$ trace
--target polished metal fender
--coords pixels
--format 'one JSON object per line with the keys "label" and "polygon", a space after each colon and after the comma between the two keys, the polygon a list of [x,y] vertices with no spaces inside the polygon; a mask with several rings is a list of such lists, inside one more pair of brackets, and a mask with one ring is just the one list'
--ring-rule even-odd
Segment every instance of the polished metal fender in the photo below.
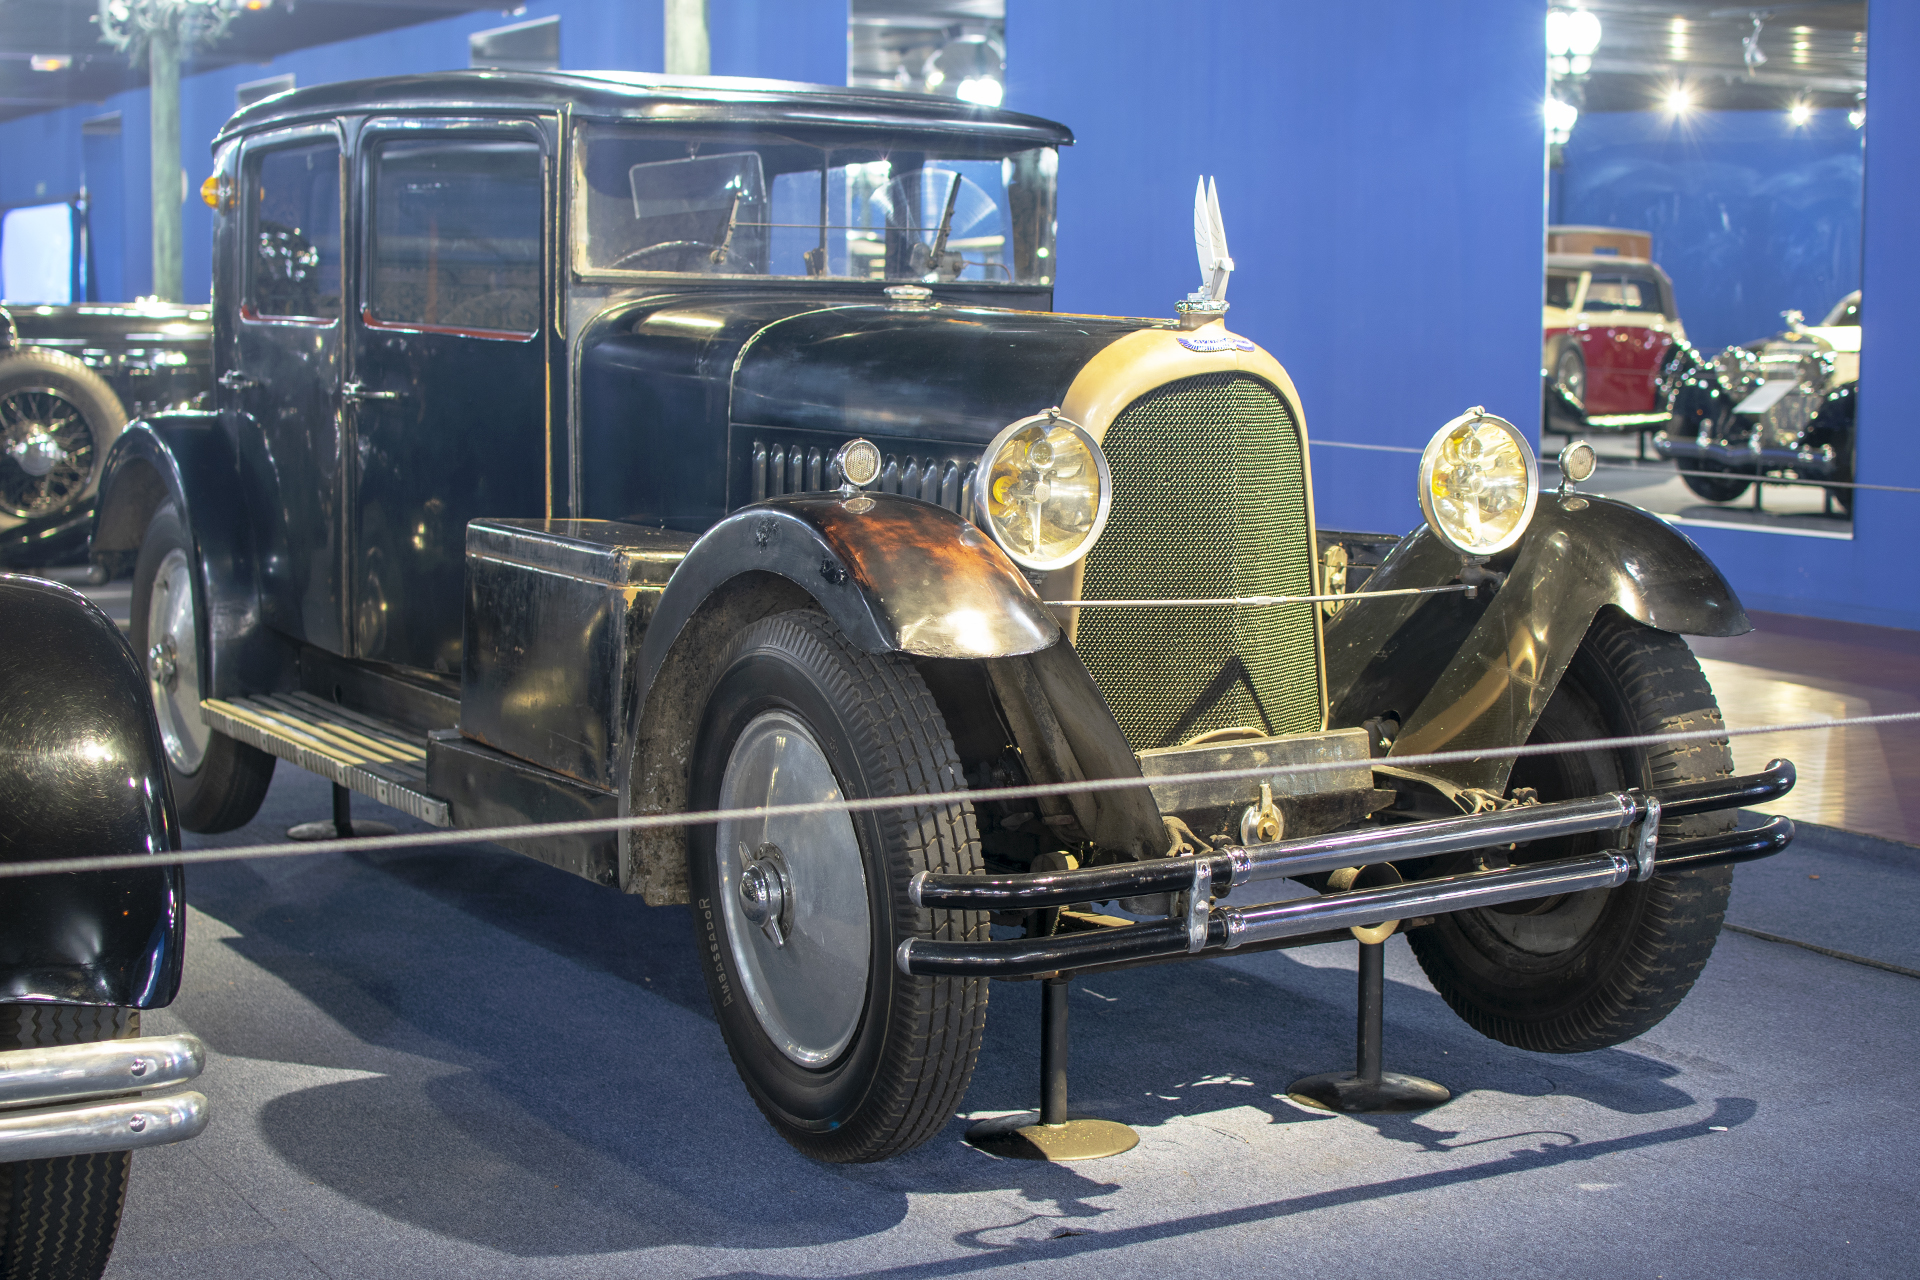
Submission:
{"label": "polished metal fender", "polygon": [[[1331,725],[1344,728],[1387,713],[1402,721],[1389,756],[1524,744],[1600,608],[1612,606],[1650,627],[1682,634],[1732,636],[1752,628],[1731,586],[1695,544],[1656,516],[1617,500],[1573,494],[1543,495],[1531,527],[1518,545],[1469,578],[1485,582],[1472,601],[1459,594],[1346,603],[1325,630]],[[1462,580],[1463,561],[1424,526],[1401,541],[1367,582],[1366,591],[1431,586]],[[1504,791],[1512,760],[1490,758],[1423,769],[1458,786]]]}
{"label": "polished metal fender", "polygon": [[5,618],[5,643],[0,646],[0,863],[139,852],[155,855],[153,868],[8,879],[0,891],[0,1002],[52,1002],[153,1008],[171,1003],[180,981],[185,919],[182,871],[162,858],[180,845],[160,740],[142,667],[112,621],[93,604],[67,587],[24,576],[0,573],[0,618]]}
{"label": "polished metal fender", "polygon": [[149,522],[162,504],[173,502],[195,546],[203,692],[208,697],[225,697],[283,685],[294,660],[293,647],[265,626],[259,591],[255,544],[242,495],[246,492],[235,451],[217,412],[177,411],[131,422],[110,447],[98,492],[91,543],[91,556],[119,573],[131,571]]}
{"label": "polished metal fender", "polygon": [[[1062,630],[1025,577],[982,531],[943,507],[898,495],[833,493],[782,497],[743,508],[709,530],[689,551],[658,600],[641,645],[618,775],[621,815],[683,811],[688,797],[688,767],[706,693],[727,640],[758,618],[793,608],[818,607],[828,613],[856,645],[872,653],[898,652],[926,658],[1010,658],[1044,651],[1061,638]],[[620,835],[619,886],[657,906],[686,901],[684,831],[669,829]]]}

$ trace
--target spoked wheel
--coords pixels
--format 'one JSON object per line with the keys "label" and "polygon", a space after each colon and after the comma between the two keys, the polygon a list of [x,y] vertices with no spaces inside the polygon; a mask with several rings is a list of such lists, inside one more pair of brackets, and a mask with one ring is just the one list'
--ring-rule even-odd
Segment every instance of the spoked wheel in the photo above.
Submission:
{"label": "spoked wheel", "polygon": [[156,513],[145,534],[136,564],[131,605],[131,641],[146,667],[179,819],[187,830],[210,833],[232,830],[251,820],[264,798],[274,770],[275,757],[209,728],[200,716],[203,682],[199,659],[192,545],[174,507],[167,503]]}
{"label": "spoked wheel", "polygon": [[37,519],[78,511],[91,498],[106,449],[125,424],[125,412],[108,384],[78,359],[61,352],[29,348],[0,360],[0,512],[21,519]]}
{"label": "spoked wheel", "polygon": [[[105,1270],[116,1237],[129,1182],[131,1152],[121,1151],[0,1163],[0,1275],[12,1280],[97,1280]],[[57,1005],[0,1005],[0,1050],[27,1049],[138,1036],[139,1012],[125,1008]]]}
{"label": "spoked wheel", "polygon": [[[1676,1007],[1704,967],[1719,931],[1730,888],[1730,867],[1658,876],[1646,882],[1446,915],[1408,934],[1409,943],[1436,989],[1466,1022],[1490,1037],[1516,1047],[1543,1052],[1581,1052],[1615,1045],[1647,1031]],[[1546,743],[1722,728],[1718,703],[1683,639],[1642,625],[1609,606],[1596,619],[1529,741]],[[1724,740],[1525,757],[1515,764],[1511,786],[1536,788],[1543,802],[1637,787],[1664,786],[1731,775],[1731,752]],[[1523,845],[1515,861],[1542,861],[1597,850],[1614,838],[1610,832]],[[1662,822],[1660,839],[1691,837],[1731,829],[1731,814],[1707,814]]]}
{"label": "spoked wheel", "polygon": [[[917,871],[976,872],[982,866],[971,806],[960,797],[948,805],[852,814],[838,812],[730,820],[690,832],[690,872],[698,946],[715,1012],[736,1068],[765,1116],[786,1139],[808,1156],[837,1163],[882,1160],[926,1141],[950,1120],[970,1080],[984,1025],[987,992],[980,979],[907,977],[895,967],[895,950],[905,938],[976,939],[986,936],[985,914],[922,910],[908,899],[908,883]],[[822,614],[796,611],[762,620],[743,631],[724,660],[703,716],[693,768],[693,807],[731,809],[965,789],[960,766],[943,720],[917,670],[904,656],[863,654]]]}

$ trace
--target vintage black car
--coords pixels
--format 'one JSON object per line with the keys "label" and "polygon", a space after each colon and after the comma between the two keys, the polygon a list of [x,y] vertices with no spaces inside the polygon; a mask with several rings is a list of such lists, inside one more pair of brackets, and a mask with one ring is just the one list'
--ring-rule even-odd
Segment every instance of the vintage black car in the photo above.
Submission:
{"label": "vintage black car", "polygon": [[209,1120],[206,1097],[178,1087],[198,1076],[207,1055],[198,1038],[184,1034],[141,1036],[140,1012],[171,1004],[180,985],[185,922],[182,869],[164,858],[180,845],[157,724],[146,696],[146,673],[113,623],[100,610],[66,586],[0,573],[0,865],[112,855],[150,856],[153,867],[0,878],[0,1275],[30,1280],[99,1277],[113,1245],[127,1191],[132,1151],[196,1136]]}
{"label": "vintage black car", "polygon": [[1840,299],[1818,325],[1807,325],[1798,310],[1783,313],[1789,327],[1779,335],[1728,349],[1708,361],[1683,343],[1673,351],[1668,372],[1670,424],[1653,438],[1656,453],[1677,463],[1684,483],[1699,496],[1713,502],[1734,502],[1760,477],[1781,476],[1826,483],[1829,502],[1851,515],[1861,336],[1861,293],[1857,290]]}
{"label": "vintage black car", "polygon": [[[755,82],[568,73],[458,72],[299,89],[240,111],[215,141],[215,407],[132,423],[108,460],[92,554],[134,575],[132,612],[185,826],[213,832],[248,821],[282,758],[435,824],[458,826],[732,810],[724,820],[523,838],[515,847],[608,887],[691,908],[716,1015],[744,1081],[769,1120],[802,1151],[833,1161],[884,1159],[937,1133],[964,1093],[983,1031],[987,981],[1318,939],[1398,920],[1445,998],[1487,1035],[1544,1052],[1594,1049],[1639,1034],[1675,1007],[1710,953],[1729,886],[1724,860],[1779,846],[1787,826],[1733,835],[1728,805],[1789,785],[1790,768],[1733,780],[1724,740],[1599,749],[1515,761],[1492,748],[1721,726],[1713,696],[1678,633],[1737,634],[1749,625],[1729,586],[1693,546],[1656,518],[1607,499],[1541,491],[1532,448],[1509,423],[1475,408],[1439,430],[1422,464],[1426,526],[1371,557],[1372,538],[1316,533],[1301,400],[1278,361],[1224,324],[1228,253],[1215,197],[1200,193],[1203,286],[1167,320],[1053,314],[1055,179],[1064,126],[942,98]],[[1330,892],[1280,909],[1217,905],[1237,883],[1284,876]],[[763,814],[765,805],[932,796],[893,808]],[[1341,574],[1372,565],[1366,596],[1326,601]],[[1005,796],[1007,786],[1108,786]]]}
{"label": "vintage black car", "polygon": [[180,408],[206,408],[212,373],[210,309],[144,299],[136,302],[0,307],[0,566],[27,568],[84,558],[95,492],[106,454],[130,414]]}

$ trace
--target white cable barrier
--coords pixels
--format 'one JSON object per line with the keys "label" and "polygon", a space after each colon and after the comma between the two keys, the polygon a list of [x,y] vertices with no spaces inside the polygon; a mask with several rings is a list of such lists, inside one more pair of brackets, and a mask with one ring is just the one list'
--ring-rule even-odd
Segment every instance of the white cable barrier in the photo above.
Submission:
{"label": "white cable barrier", "polygon": [[[970,801],[1008,800],[1147,787],[1147,778],[1086,779],[1072,783],[1028,785],[747,808],[659,814],[338,839],[321,842],[283,842],[198,850],[99,856],[0,864],[0,878],[151,868],[157,865],[195,865],[228,861],[514,841],[543,836],[577,835],[713,824],[731,820],[877,811]],[[1501,758],[1523,758],[1595,749],[1607,750],[1683,742],[1722,741],[1738,737],[1920,722],[1919,711],[1730,729],[1725,728],[1385,757],[1381,759],[1401,768]],[[1342,760],[1155,776],[1151,783],[1171,785],[1212,780],[1267,780],[1281,775],[1350,770],[1355,762]]]}

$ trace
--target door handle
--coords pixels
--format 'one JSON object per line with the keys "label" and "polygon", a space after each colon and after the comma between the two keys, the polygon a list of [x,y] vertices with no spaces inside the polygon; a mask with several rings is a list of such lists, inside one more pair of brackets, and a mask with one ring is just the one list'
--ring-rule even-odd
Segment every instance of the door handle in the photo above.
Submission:
{"label": "door handle", "polygon": [[344,383],[340,392],[342,399],[350,401],[397,401],[404,398],[405,393],[401,391],[375,391],[366,389],[358,380]]}
{"label": "door handle", "polygon": [[229,369],[218,376],[217,382],[220,386],[229,390],[238,391],[253,388],[260,385],[257,380],[236,370]]}

